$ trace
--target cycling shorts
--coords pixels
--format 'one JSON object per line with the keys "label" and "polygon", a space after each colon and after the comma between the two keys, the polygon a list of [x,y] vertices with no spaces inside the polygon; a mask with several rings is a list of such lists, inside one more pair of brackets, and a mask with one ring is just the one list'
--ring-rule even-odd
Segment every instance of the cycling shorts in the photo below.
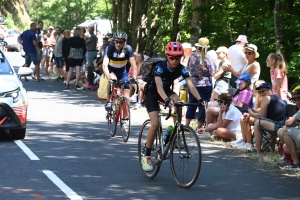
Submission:
{"label": "cycling shorts", "polygon": [[[128,75],[126,70],[124,66],[124,68],[116,68],[108,67],[109,73],[114,73],[116,76],[118,81],[119,80],[128,81]],[[129,83],[125,83],[124,85],[124,89],[130,89],[130,87]],[[121,88],[121,84],[119,82],[117,86],[119,88]]]}
{"label": "cycling shorts", "polygon": [[[160,111],[159,105],[159,101],[164,102],[164,100],[162,99],[157,91],[158,90],[148,89],[145,98],[145,105],[148,113],[155,111]],[[165,90],[166,95],[169,97],[174,94],[177,94],[170,89],[167,90]]]}

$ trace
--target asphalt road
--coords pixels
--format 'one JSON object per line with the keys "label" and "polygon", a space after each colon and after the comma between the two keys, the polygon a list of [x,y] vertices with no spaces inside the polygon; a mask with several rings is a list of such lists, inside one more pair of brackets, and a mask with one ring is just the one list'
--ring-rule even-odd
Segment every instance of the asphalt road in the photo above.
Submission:
{"label": "asphalt road", "polygon": [[[26,138],[21,141],[14,141],[2,132],[0,144],[0,198],[5,200],[28,199],[122,199],[211,199],[219,200],[232,199],[300,199],[300,180],[277,171],[263,170],[250,159],[243,158],[226,148],[202,143],[202,166],[199,178],[193,187],[189,189],[183,189],[178,187],[173,179],[168,161],[164,162],[158,175],[153,179],[146,178],[140,168],[137,155],[137,135],[141,124],[147,117],[144,111],[132,111],[132,132],[128,143],[123,143],[120,137],[111,138],[108,133],[104,109],[104,102],[99,102],[94,92],[80,91],[73,89],[65,90],[63,84],[50,80],[38,82],[31,80],[27,82],[23,82],[29,98],[27,132]],[[24,59],[17,53],[7,53],[8,58],[16,69],[24,64]]]}

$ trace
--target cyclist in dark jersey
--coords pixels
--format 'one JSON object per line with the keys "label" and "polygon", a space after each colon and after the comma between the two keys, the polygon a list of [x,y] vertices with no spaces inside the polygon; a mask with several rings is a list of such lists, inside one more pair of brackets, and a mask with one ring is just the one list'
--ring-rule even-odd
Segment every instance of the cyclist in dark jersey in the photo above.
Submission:
{"label": "cyclist in dark jersey", "polygon": [[147,134],[146,153],[142,160],[142,167],[144,171],[152,171],[153,167],[151,161],[151,148],[155,137],[155,133],[159,125],[159,118],[158,116],[159,112],[159,101],[165,102],[165,106],[171,106],[180,100],[179,96],[174,92],[171,89],[174,80],[181,76],[185,79],[188,87],[191,92],[199,102],[203,102],[202,101],[199,94],[197,90],[194,86],[189,77],[189,73],[187,68],[180,64],[180,60],[183,54],[183,49],[182,45],[178,42],[169,42],[165,48],[165,53],[166,61],[161,62],[156,65],[154,69],[154,80],[146,84],[145,89],[146,87],[145,103],[149,117],[151,122],[151,126]]}
{"label": "cyclist in dark jersey", "polygon": [[[136,82],[137,70],[134,54],[132,50],[131,46],[127,45],[126,42],[127,38],[127,34],[123,31],[118,31],[113,34],[114,42],[113,46],[106,48],[105,54],[103,62],[103,71],[105,75],[108,80],[112,79],[119,80],[128,81],[128,75],[126,69],[126,65],[129,60],[132,67],[133,71],[131,82],[134,83]],[[109,93],[110,88],[108,83],[107,94],[107,103],[105,106],[106,111],[111,109],[111,104],[110,100],[111,96]],[[124,86],[124,95],[129,101],[130,93],[130,86],[127,82]],[[122,129],[127,130],[128,127],[125,121],[122,125]]]}

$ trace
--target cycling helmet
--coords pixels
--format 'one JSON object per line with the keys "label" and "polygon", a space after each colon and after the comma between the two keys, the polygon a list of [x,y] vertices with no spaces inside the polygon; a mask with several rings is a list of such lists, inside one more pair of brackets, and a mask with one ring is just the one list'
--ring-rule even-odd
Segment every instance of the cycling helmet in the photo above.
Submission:
{"label": "cycling helmet", "polygon": [[127,40],[127,34],[123,31],[120,30],[118,31],[113,34],[113,38],[116,39],[122,39],[120,38]]}
{"label": "cycling helmet", "polygon": [[170,42],[166,45],[165,50],[165,54],[168,55],[172,55],[176,56],[183,55],[184,51],[183,52],[183,48],[181,44],[182,43],[176,42]]}

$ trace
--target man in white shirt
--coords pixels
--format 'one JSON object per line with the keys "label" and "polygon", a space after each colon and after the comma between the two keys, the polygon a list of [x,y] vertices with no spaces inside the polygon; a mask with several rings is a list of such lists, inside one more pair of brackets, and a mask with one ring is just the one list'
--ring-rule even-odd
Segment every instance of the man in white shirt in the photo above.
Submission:
{"label": "man in white shirt", "polygon": [[[231,46],[228,50],[228,55],[230,59],[231,63],[232,66],[234,70],[239,71],[245,66],[248,62],[245,55],[243,51],[243,49],[246,43],[248,43],[246,35],[239,35],[237,39],[236,40],[236,44]],[[231,85],[233,86],[235,85],[235,81],[239,78],[233,75],[231,79]]]}

